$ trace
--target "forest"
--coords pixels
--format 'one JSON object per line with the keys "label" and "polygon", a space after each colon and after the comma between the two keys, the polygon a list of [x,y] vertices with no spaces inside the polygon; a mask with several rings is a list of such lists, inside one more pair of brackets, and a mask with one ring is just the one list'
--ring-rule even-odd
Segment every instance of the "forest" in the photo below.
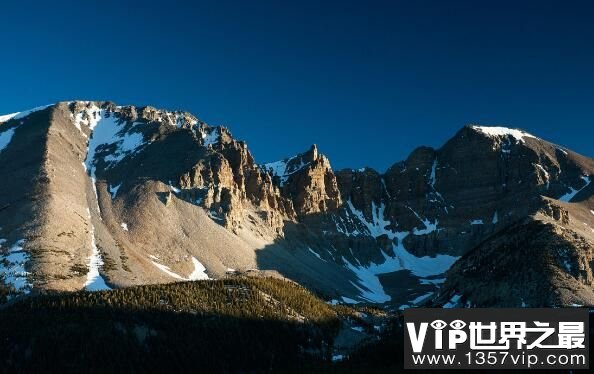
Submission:
{"label": "forest", "polygon": [[9,372],[175,372],[294,372],[332,370],[332,344],[343,320],[353,311],[349,308],[331,306],[295,283],[269,278],[241,278],[142,286],[108,291],[34,296],[22,299],[0,309],[0,359],[4,363],[3,370]]}
{"label": "forest", "polygon": [[59,373],[127,372],[133,373],[173,372],[225,373],[316,372],[339,373],[387,373],[402,372],[404,333],[401,313],[391,313],[380,333],[358,346],[341,360],[333,360],[333,346],[338,333],[361,315],[374,313],[373,309],[365,306],[331,305],[301,286],[285,280],[257,277],[236,277],[226,279],[141,286],[107,291],[31,296],[0,306],[0,357],[2,372]]}

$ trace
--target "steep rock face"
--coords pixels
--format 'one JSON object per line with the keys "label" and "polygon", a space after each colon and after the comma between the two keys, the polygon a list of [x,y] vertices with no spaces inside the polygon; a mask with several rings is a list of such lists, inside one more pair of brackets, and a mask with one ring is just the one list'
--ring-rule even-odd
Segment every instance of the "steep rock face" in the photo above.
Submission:
{"label": "steep rock face", "polygon": [[[120,106],[107,102],[68,102],[2,119],[0,141],[10,138],[0,153],[0,175],[9,182],[0,185],[0,252],[5,266],[0,271],[10,294],[41,290],[95,289],[223,276],[231,269],[243,271],[254,269],[291,278],[338,302],[376,302],[398,307],[434,301],[435,305],[445,305],[454,296],[473,305],[515,305],[520,298],[531,305],[591,303],[592,268],[590,250],[594,233],[594,185],[594,161],[518,130],[495,127],[466,126],[440,149],[420,147],[382,174],[370,168],[333,171],[328,159],[313,145],[308,151],[278,162],[258,165],[245,143],[234,139],[226,127],[210,126],[186,112],[171,112],[148,107]],[[533,286],[547,283],[548,290],[529,300],[528,296],[512,287],[511,281],[526,282],[526,278],[503,277],[521,270],[529,274]],[[573,264],[567,268],[553,266],[561,248],[565,248]],[[533,242],[542,243],[547,260],[531,261],[539,249]],[[497,294],[487,286],[511,291]],[[487,273],[483,283],[474,280]]]}
{"label": "steep rock face", "polygon": [[350,200],[355,207],[359,207],[367,220],[372,221],[373,219],[372,204],[380,205],[382,201],[386,201],[388,198],[384,180],[380,174],[374,170],[369,168],[366,168],[356,171],[348,169],[337,171],[337,179],[343,201]]}
{"label": "steep rock face", "polygon": [[316,145],[313,145],[308,151],[286,160],[264,165],[263,169],[273,175],[275,184],[280,188],[282,196],[291,201],[297,216],[302,217],[311,214],[328,212],[337,209],[342,203],[336,177],[327,158],[319,153]]}
{"label": "steep rock face", "polygon": [[[44,210],[44,200],[47,196],[46,187],[49,181],[48,172],[44,165],[47,154],[47,149],[44,145],[47,140],[50,120],[49,111],[45,110],[40,110],[28,115],[20,116],[16,114],[8,121],[0,124],[0,171],[2,178],[0,185],[0,242],[2,279],[5,286],[1,293],[2,295],[28,293],[32,290],[33,285],[28,273],[28,265],[31,255],[29,249],[32,241],[41,236],[41,225],[45,222],[41,217]],[[27,131],[22,130],[26,125]]]}

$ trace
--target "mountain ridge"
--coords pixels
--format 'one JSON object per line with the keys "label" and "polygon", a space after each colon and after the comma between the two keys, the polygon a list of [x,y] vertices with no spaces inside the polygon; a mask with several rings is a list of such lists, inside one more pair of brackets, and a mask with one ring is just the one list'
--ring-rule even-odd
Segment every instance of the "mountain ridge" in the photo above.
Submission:
{"label": "mountain ridge", "polygon": [[[187,112],[170,112],[148,107],[118,106],[109,102],[64,102],[5,119],[0,125],[0,138],[12,133],[0,153],[0,174],[15,185],[2,188],[0,220],[5,281],[17,277],[22,291],[56,290],[71,291],[90,286],[89,273],[109,287],[168,282],[196,277],[221,278],[232,270],[259,272],[295,280],[335,301],[346,302],[376,302],[396,309],[431,299],[442,300],[455,288],[454,264],[517,221],[553,218],[551,224],[565,226],[591,244],[594,237],[579,224],[594,226],[594,214],[583,214],[593,209],[591,179],[594,175],[594,161],[517,129],[466,125],[440,148],[420,147],[382,173],[369,168],[333,170],[328,159],[314,146],[302,153],[275,163],[257,164],[245,142],[235,140],[226,126],[209,126]],[[575,304],[594,302],[590,294],[580,296]],[[580,285],[592,284],[591,276],[578,279]],[[497,302],[516,304],[515,298]]]}

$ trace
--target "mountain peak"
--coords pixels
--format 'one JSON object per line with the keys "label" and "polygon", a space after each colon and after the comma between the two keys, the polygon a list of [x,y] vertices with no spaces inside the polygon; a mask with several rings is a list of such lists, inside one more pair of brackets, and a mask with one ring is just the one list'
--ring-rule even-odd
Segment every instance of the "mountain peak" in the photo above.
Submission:
{"label": "mountain peak", "polygon": [[318,148],[316,144],[312,144],[309,151],[311,154],[313,159],[315,160],[318,156]]}
{"label": "mountain peak", "polygon": [[318,148],[316,144],[312,144],[308,150],[302,153],[278,161],[267,163],[262,165],[263,169],[271,173],[275,177],[279,177],[281,186],[282,186],[289,176],[309,166],[321,157],[327,160],[323,155],[319,154]]}

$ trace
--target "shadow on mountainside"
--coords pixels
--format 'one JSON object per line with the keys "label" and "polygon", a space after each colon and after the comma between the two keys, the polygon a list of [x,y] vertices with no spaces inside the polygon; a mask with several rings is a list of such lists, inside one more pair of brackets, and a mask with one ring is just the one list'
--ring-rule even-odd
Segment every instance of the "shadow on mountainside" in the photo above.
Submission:
{"label": "shadow on mountainside", "polygon": [[[339,234],[324,234],[322,229],[319,234],[311,231],[306,223],[285,222],[283,239],[276,239],[274,243],[256,251],[256,259],[259,269],[276,271],[283,276],[305,286],[326,300],[369,302],[378,305],[385,304],[397,308],[403,305],[408,305],[411,301],[436,290],[436,286],[429,281],[422,281],[409,270],[397,269],[379,274],[365,273],[363,269],[370,263],[383,264],[386,260],[382,253],[382,249],[377,241],[369,237],[360,237],[356,239],[347,237],[340,238],[340,242],[329,240],[327,236]],[[309,222],[322,218],[323,214],[312,214],[307,217]],[[394,251],[390,248],[383,252],[390,256],[394,256]],[[354,272],[345,261],[346,261],[363,273]],[[431,280],[440,276],[426,276]]]}
{"label": "shadow on mountainside", "polygon": [[[2,230],[1,238],[17,241],[19,238],[6,236],[14,233],[14,228],[21,226],[24,222],[29,222],[39,208],[36,203],[42,195],[48,192],[42,187],[49,181],[48,176],[43,174],[43,162],[45,154],[45,143],[48,131],[50,110],[46,109],[33,113],[22,119],[14,119],[0,124],[0,132],[3,136],[3,141],[7,142],[4,149],[0,149],[0,174],[2,178],[0,185],[0,226]],[[9,131],[13,136],[8,136]]]}

